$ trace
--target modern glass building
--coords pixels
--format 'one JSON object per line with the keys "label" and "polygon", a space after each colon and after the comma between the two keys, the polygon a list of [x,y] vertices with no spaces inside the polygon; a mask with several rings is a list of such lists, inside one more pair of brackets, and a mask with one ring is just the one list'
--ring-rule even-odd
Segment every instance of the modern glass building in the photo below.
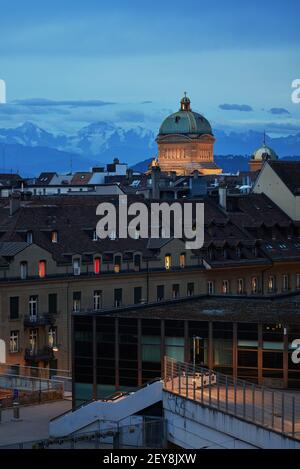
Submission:
{"label": "modern glass building", "polygon": [[298,296],[284,299],[270,300],[249,300],[217,298],[182,301],[103,313],[73,314],[73,377],[74,405],[78,405],[91,399],[106,397],[116,391],[128,391],[133,390],[146,382],[163,375],[164,356],[168,356],[181,361],[194,363],[252,382],[278,388],[300,388],[300,366],[292,361],[293,341],[300,338],[300,300]]}

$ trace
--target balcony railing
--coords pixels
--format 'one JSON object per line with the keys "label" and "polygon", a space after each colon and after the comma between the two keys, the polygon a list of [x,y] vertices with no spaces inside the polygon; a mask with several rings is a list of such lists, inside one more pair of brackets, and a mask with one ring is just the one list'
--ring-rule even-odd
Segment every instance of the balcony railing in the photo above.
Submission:
{"label": "balcony railing", "polygon": [[43,314],[39,314],[35,316],[29,315],[25,315],[24,318],[24,327],[40,326],[49,325],[53,325],[55,322],[55,315],[50,313],[45,313]]}
{"label": "balcony railing", "polygon": [[44,347],[37,349],[31,349],[29,348],[25,350],[25,361],[29,362],[32,361],[49,361],[54,358],[54,354],[52,348],[48,346],[44,346]]}

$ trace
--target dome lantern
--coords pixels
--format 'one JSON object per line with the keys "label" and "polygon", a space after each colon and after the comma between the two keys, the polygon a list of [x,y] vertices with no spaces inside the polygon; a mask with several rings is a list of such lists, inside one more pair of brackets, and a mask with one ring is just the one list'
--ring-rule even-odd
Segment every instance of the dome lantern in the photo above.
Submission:
{"label": "dome lantern", "polygon": [[191,102],[189,98],[188,99],[187,94],[185,91],[184,95],[185,95],[181,100],[181,105],[180,110],[183,111],[191,111],[191,105],[190,107]]}

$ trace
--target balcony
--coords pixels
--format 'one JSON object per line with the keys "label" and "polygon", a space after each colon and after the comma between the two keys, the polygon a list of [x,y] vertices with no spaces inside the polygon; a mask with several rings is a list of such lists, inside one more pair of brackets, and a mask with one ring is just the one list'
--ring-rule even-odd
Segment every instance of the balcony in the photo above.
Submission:
{"label": "balcony", "polygon": [[24,327],[36,327],[41,326],[52,325],[54,324],[56,319],[54,315],[49,313],[44,313],[46,314],[38,314],[37,316],[33,316],[29,315],[24,316]]}
{"label": "balcony", "polygon": [[52,348],[48,346],[45,346],[39,349],[25,349],[25,353],[24,357],[26,362],[35,361],[33,362],[40,361],[49,361],[54,358],[54,354]]}

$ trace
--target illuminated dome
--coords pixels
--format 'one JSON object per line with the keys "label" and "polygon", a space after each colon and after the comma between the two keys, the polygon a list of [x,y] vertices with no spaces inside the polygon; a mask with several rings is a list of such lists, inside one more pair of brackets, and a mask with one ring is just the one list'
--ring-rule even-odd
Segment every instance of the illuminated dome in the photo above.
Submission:
{"label": "illuminated dome", "polygon": [[256,151],[253,154],[251,159],[255,161],[261,161],[274,160],[278,160],[278,157],[274,150],[273,150],[265,144],[263,144],[263,146]]}

